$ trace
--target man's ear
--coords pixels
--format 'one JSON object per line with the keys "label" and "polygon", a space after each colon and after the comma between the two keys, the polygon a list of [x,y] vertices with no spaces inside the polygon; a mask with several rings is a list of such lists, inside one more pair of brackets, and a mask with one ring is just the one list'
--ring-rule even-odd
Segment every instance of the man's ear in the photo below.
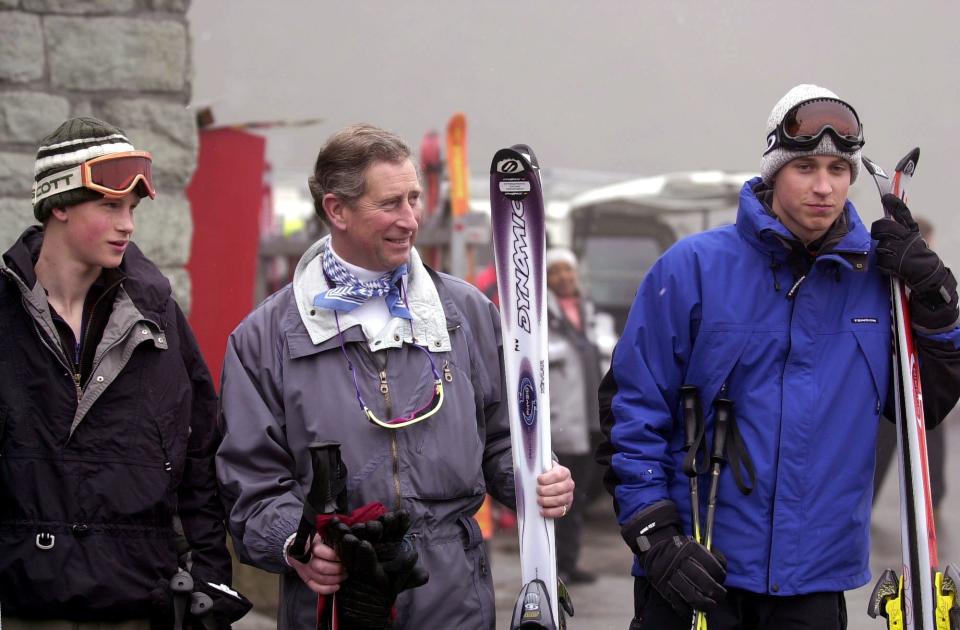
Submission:
{"label": "man's ear", "polygon": [[336,195],[332,193],[326,193],[322,199],[322,206],[331,227],[335,227],[340,230],[346,230],[346,219],[344,215],[349,209],[347,205]]}
{"label": "man's ear", "polygon": [[55,207],[51,209],[50,216],[48,223],[56,220],[62,222],[66,222],[68,216],[66,208]]}

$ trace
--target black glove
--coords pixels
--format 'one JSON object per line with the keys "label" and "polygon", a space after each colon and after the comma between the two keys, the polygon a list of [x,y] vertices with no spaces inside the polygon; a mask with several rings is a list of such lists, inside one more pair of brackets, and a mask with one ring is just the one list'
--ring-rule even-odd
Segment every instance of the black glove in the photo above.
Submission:
{"label": "black glove", "polygon": [[347,577],[336,594],[339,617],[344,630],[377,630],[388,627],[397,595],[404,590],[426,584],[428,577],[427,572],[417,565],[418,555],[410,541],[404,537],[410,523],[409,516],[404,510],[386,514],[374,520],[348,527],[334,518],[327,527],[327,538],[336,550],[347,572]]}
{"label": "black glove", "polygon": [[874,222],[871,228],[871,236],[878,241],[876,249],[876,264],[882,272],[902,278],[910,289],[910,312],[915,325],[932,331],[947,328],[956,323],[960,314],[958,307],[957,283],[951,271],[945,267],[938,255],[927,246],[907,206],[897,196],[887,193],[882,198],[883,206],[892,218],[885,217]]}
{"label": "black glove", "polygon": [[192,627],[199,630],[202,626],[203,630],[229,630],[232,623],[242,618],[252,607],[252,603],[240,593],[222,584],[216,584],[194,577],[194,589],[191,595],[190,614],[187,619],[194,622]]}
{"label": "black glove", "polygon": [[720,552],[707,549],[682,533],[676,507],[671,501],[660,501],[641,512],[622,528],[621,533],[627,543],[638,557],[650,582],[661,596],[665,598],[678,614],[688,619],[694,609],[705,611],[713,609],[725,597],[726,589],[722,586],[726,576],[726,560]]}

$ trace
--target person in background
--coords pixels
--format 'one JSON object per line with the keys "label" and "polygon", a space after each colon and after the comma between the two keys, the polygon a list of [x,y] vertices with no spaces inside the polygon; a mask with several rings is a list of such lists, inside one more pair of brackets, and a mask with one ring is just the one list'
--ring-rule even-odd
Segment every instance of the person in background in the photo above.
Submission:
{"label": "person in background", "polygon": [[[33,212],[40,225],[28,227],[0,261],[0,515],[0,607],[4,629],[144,630],[181,627],[186,621],[174,612],[189,607],[192,590],[212,599],[216,628],[224,628],[249,609],[249,603],[230,591],[231,561],[225,542],[224,512],[217,490],[213,458],[221,436],[216,425],[216,396],[211,378],[183,312],[172,297],[170,283],[132,241],[135,211],[145,197],[155,198],[150,153],[136,150],[122,130],[95,118],[70,118],[41,141],[35,164]],[[176,516],[189,553],[178,558]]]}
{"label": "person in background", "polygon": [[556,539],[558,574],[565,584],[591,583],[597,576],[578,566],[585,513],[589,505],[589,497],[585,496],[591,486],[598,465],[593,461],[590,434],[598,414],[596,394],[600,378],[600,360],[593,335],[595,314],[593,305],[580,291],[576,257],[568,248],[552,248],[546,252],[549,378],[552,447],[561,462],[568,466],[577,482],[577,490],[574,505],[567,517],[556,524]]}

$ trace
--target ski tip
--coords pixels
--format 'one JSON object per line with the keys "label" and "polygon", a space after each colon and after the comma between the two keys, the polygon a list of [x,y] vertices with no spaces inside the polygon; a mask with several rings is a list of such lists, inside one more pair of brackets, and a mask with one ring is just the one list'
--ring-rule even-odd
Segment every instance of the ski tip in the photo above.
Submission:
{"label": "ski tip", "polygon": [[526,146],[524,145],[516,145],[514,147],[501,149],[496,152],[492,160],[491,167],[491,174],[510,175],[517,175],[527,171],[531,171],[535,169],[536,165],[530,162],[527,154],[516,149],[516,146]]}
{"label": "ski tip", "polygon": [[909,176],[912,176],[914,172],[919,159],[920,149],[917,147],[912,150],[898,162],[895,170]]}
{"label": "ski tip", "polygon": [[887,178],[887,176],[881,167],[876,163],[867,157],[862,155],[861,160],[864,167],[872,176],[876,177],[880,177]]}
{"label": "ski tip", "polygon": [[530,146],[526,144],[514,144],[511,148],[524,156],[533,168],[539,168],[538,160],[534,152]]}

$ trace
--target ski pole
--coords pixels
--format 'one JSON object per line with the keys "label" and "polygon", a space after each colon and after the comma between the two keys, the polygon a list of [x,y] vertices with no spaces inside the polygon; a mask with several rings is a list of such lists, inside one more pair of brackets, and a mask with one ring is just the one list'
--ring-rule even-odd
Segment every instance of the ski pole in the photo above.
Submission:
{"label": "ski pole", "polygon": [[685,438],[684,448],[686,452],[682,466],[684,473],[689,477],[693,538],[698,543],[702,543],[700,527],[699,504],[699,489],[698,476],[706,471],[699,468],[697,461],[698,454],[705,449],[704,436],[704,421],[698,388],[692,385],[683,385],[680,390],[684,418]]}
{"label": "ski pole", "polygon": [[[727,433],[731,422],[733,402],[727,398],[727,385],[724,383],[714,404],[715,411],[714,434],[710,459],[711,465],[711,476],[703,543],[707,550],[711,550],[714,521],[720,473],[725,457]],[[706,630],[707,626],[706,615],[703,611],[695,611],[693,616],[692,625],[693,630]]]}
{"label": "ski pole", "polygon": [[340,442],[313,442],[308,447],[310,453],[313,476],[296,535],[289,551],[290,557],[302,563],[308,562],[311,555],[311,536],[316,533],[316,515],[346,511],[345,498],[341,496],[346,485],[346,472],[340,456]]}
{"label": "ski pole", "polygon": [[[293,558],[302,563],[308,562],[311,556],[312,538],[317,532],[317,516],[323,514],[346,513],[347,509],[346,488],[347,472],[340,455],[340,442],[313,442],[308,446],[313,476],[296,535],[288,553]],[[336,615],[333,604],[328,606],[325,596],[320,595],[318,599],[318,629],[331,630],[337,628]]]}

